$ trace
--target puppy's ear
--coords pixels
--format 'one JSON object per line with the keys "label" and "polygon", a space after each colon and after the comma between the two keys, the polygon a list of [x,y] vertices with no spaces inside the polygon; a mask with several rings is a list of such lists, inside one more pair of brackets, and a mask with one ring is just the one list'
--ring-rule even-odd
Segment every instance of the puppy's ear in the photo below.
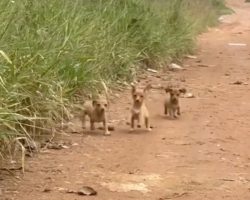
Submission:
{"label": "puppy's ear", "polygon": [[144,92],[145,92],[151,89],[152,88],[151,84],[150,84],[146,85],[146,87],[144,88]]}
{"label": "puppy's ear", "polygon": [[92,103],[93,106],[96,106],[97,102],[96,100],[93,100]]}
{"label": "puppy's ear", "polygon": [[172,89],[168,87],[166,88],[165,89],[166,94],[167,93],[172,92]]}
{"label": "puppy's ear", "polygon": [[186,93],[186,89],[184,88],[182,88],[178,90],[180,91],[178,92],[182,93]]}

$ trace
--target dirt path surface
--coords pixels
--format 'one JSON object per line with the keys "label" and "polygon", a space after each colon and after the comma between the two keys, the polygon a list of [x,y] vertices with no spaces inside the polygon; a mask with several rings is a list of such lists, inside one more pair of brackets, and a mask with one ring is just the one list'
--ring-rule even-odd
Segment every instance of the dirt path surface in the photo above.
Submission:
{"label": "dirt path surface", "polygon": [[[0,181],[0,199],[31,200],[78,200],[83,199],[104,200],[163,200],[167,199],[190,200],[222,199],[233,200],[250,200],[250,100],[250,5],[240,0],[232,0],[228,3],[237,13],[222,18],[223,23],[218,27],[200,36],[199,41],[199,49],[197,53],[197,59],[187,59],[184,63],[184,67],[188,70],[155,74],[149,72],[147,80],[155,84],[168,84],[171,77],[170,83],[184,86],[195,95],[195,98],[181,98],[182,116],[177,120],[168,120],[163,115],[163,101],[165,96],[164,92],[156,89],[150,92],[148,100],[148,106],[151,113],[152,123],[155,127],[152,132],[139,131],[134,133],[128,133],[129,128],[124,120],[129,112],[128,109],[131,104],[130,91],[118,95],[111,107],[111,119],[117,122],[116,129],[111,137],[105,137],[100,134],[70,134],[66,138],[75,144],[68,149],[44,151],[28,161],[26,174],[21,180],[5,178]],[[85,197],[74,194],[66,194],[63,189],[71,189],[76,190],[84,185],[91,186],[97,190],[97,196]],[[248,46],[231,46],[227,43],[243,43]],[[44,189],[52,190],[44,193]]]}

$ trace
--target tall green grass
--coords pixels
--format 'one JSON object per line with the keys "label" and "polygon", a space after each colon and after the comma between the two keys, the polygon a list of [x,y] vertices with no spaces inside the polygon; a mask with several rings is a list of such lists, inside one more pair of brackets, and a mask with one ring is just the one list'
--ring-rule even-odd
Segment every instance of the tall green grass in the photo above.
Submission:
{"label": "tall green grass", "polygon": [[0,0],[0,48],[1,52],[0,57],[0,152],[6,149],[6,145],[16,137],[24,137],[32,139],[47,131],[56,123],[69,117],[72,105],[74,94],[79,91],[87,92],[90,88],[98,86],[98,80],[103,79],[110,83],[120,80],[125,81],[131,80],[136,73],[146,61],[157,63],[161,61],[168,61],[179,58],[183,55],[192,52],[195,45],[195,37],[208,26],[216,24],[218,15],[225,9],[223,0],[73,0]]}

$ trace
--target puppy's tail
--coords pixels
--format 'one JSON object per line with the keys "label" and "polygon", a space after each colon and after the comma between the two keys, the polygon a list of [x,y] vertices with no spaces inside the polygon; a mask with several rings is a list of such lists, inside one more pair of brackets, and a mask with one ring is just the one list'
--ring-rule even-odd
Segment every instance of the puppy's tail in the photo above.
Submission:
{"label": "puppy's tail", "polygon": [[108,89],[104,81],[102,80],[101,79],[101,83],[104,89],[105,95],[108,102],[109,102],[108,93]]}

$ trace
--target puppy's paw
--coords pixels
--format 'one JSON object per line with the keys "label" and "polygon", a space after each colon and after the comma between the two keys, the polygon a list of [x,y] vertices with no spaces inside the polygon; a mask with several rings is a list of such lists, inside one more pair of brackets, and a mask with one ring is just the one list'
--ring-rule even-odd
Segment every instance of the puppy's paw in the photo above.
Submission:
{"label": "puppy's paw", "polygon": [[103,134],[106,136],[110,136],[111,135],[110,131],[107,131]]}
{"label": "puppy's paw", "polygon": [[134,128],[132,128],[128,131],[131,132],[135,131],[134,130]]}
{"label": "puppy's paw", "polygon": [[152,130],[151,126],[150,128],[147,128],[148,133],[149,132],[153,131]]}

